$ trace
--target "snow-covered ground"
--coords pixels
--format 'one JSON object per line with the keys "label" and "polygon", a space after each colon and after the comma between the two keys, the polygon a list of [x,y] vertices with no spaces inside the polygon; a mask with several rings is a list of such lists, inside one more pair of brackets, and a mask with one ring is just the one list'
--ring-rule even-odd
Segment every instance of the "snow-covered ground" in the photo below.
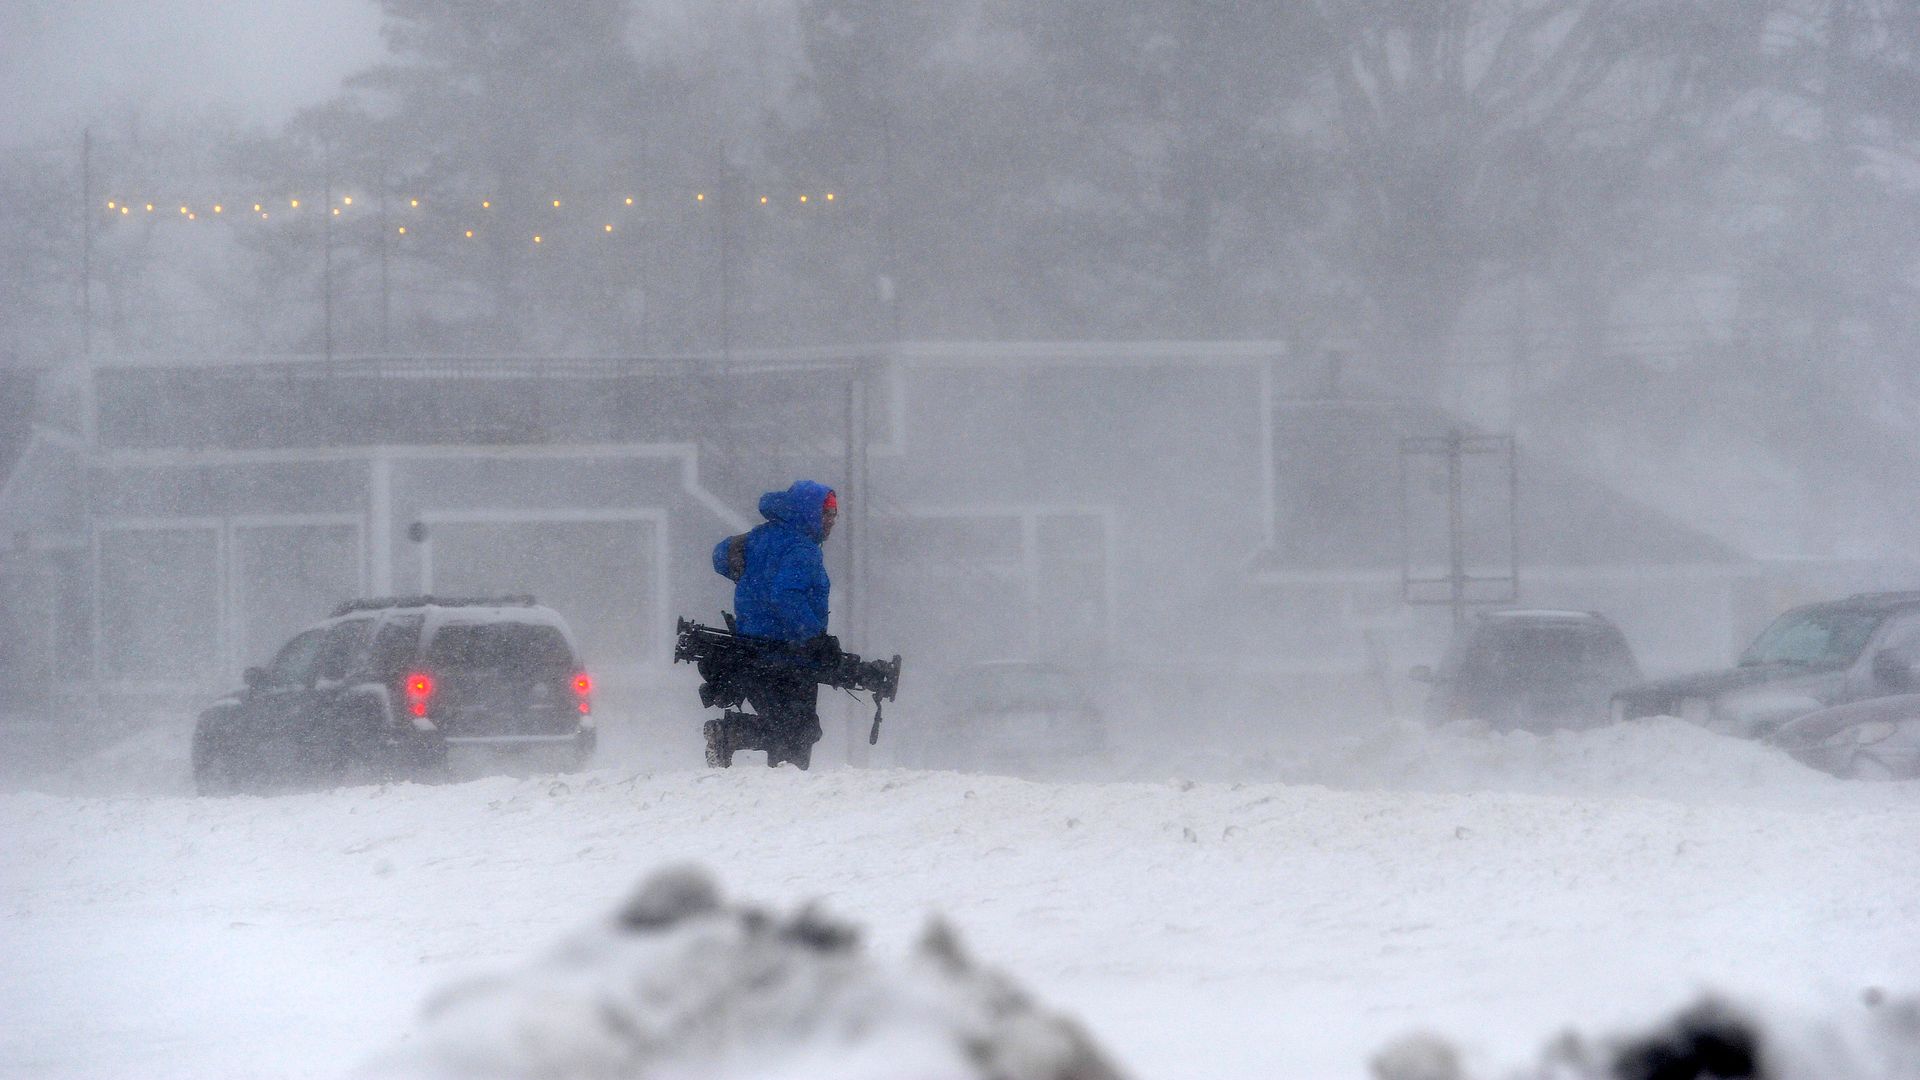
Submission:
{"label": "snow-covered ground", "polygon": [[731,894],[788,908],[810,897],[869,929],[876,952],[903,952],[935,911],[949,917],[973,951],[1089,1025],[1097,1040],[1139,1077],[1360,1077],[1381,1045],[1413,1029],[1446,1032],[1477,1066],[1530,1060],[1543,1038],[1572,1023],[1590,1030],[1641,1024],[1709,987],[1788,1006],[1853,1008],[1865,987],[1920,990],[1920,784],[1851,785],[1812,773],[1762,747],[1722,739],[1671,720],[1545,738],[1382,725],[1289,737],[1233,754],[1138,754],[1113,782],[1047,781],[893,770],[607,768],[583,775],[364,788],[269,799],[160,795],[127,757],[129,796],[11,793],[0,798],[0,1067],[8,1077],[335,1077],[407,1038],[423,999],[450,979],[512,966],[621,902],[641,876],[668,862],[711,866]]}

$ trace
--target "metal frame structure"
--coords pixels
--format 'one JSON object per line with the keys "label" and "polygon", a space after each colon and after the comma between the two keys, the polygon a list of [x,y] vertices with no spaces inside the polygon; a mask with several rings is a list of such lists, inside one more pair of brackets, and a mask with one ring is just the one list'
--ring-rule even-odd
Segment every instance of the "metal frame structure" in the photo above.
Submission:
{"label": "metal frame structure", "polygon": [[[1401,438],[1399,459],[1402,554],[1401,583],[1403,601],[1410,605],[1449,605],[1455,627],[1463,623],[1468,605],[1515,603],[1520,596],[1518,505],[1519,480],[1515,439],[1509,435],[1468,435],[1456,427],[1445,436]],[[1482,576],[1471,574],[1466,564],[1464,461],[1468,455],[1505,455],[1507,463],[1508,569],[1504,575]],[[1413,576],[1413,549],[1410,458],[1442,456],[1446,461],[1449,564],[1445,577],[1421,578]],[[1468,594],[1474,585],[1504,585],[1504,591],[1492,596],[1473,597]],[[1418,586],[1447,586],[1446,599],[1434,599],[1417,594]]]}

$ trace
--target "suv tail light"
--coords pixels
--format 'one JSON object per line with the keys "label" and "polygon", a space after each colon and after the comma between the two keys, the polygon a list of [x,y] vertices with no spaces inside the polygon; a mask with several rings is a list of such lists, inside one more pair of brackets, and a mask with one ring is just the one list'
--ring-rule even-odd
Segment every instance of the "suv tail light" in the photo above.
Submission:
{"label": "suv tail light", "polygon": [[590,696],[593,688],[592,679],[584,670],[575,673],[571,685],[576,698],[578,712],[584,715],[591,714]]}
{"label": "suv tail light", "polygon": [[429,702],[435,689],[432,677],[425,672],[416,672],[406,675],[403,684],[410,714],[415,717],[427,717]]}

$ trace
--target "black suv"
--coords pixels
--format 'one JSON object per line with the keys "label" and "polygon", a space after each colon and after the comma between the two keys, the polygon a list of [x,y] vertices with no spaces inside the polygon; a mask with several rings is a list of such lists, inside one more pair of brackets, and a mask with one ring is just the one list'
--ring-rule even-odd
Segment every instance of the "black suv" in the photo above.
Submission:
{"label": "black suv", "polygon": [[1615,625],[1602,615],[1586,611],[1509,609],[1476,613],[1456,634],[1436,671],[1423,665],[1412,669],[1411,678],[1431,684],[1425,711],[1429,723],[1476,718],[1499,730],[1546,730],[1595,726],[1607,720],[1610,697],[1615,691],[1638,682],[1642,676],[1628,643]]}
{"label": "black suv", "polygon": [[329,618],[295,635],[264,668],[247,668],[244,688],[201,712],[193,736],[192,759],[195,784],[202,794],[337,783],[357,766],[380,776],[419,777],[436,774],[447,764],[450,749],[535,758],[558,769],[579,769],[592,755],[597,739],[591,704],[592,682],[580,661],[571,633],[558,614],[526,597],[457,599],[423,596],[353,601],[343,604]]}
{"label": "black suv", "polygon": [[1673,715],[1729,735],[1768,738],[1789,720],[1829,706],[1920,690],[1915,667],[1920,664],[1920,592],[1866,593],[1789,610],[1764,629],[1742,655],[1734,668],[1652,682],[1624,690],[1614,698],[1613,713],[1618,720],[1657,715]]}

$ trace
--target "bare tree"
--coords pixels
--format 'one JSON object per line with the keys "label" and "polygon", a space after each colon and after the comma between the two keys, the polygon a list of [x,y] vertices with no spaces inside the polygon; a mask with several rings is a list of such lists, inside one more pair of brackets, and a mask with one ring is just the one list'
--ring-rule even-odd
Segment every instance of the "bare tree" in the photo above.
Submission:
{"label": "bare tree", "polygon": [[1647,239],[1662,207],[1683,206],[1715,113],[1736,89],[1732,75],[1753,52],[1764,24],[1763,6],[1729,2],[1671,5],[1625,0],[1318,0],[1306,9],[1325,88],[1313,98],[1325,121],[1308,138],[1339,173],[1327,210],[1337,224],[1332,255],[1371,304],[1369,336],[1397,373],[1432,388],[1461,311],[1477,291],[1505,275],[1569,272],[1596,306],[1583,314],[1590,326],[1605,308],[1604,268]]}

